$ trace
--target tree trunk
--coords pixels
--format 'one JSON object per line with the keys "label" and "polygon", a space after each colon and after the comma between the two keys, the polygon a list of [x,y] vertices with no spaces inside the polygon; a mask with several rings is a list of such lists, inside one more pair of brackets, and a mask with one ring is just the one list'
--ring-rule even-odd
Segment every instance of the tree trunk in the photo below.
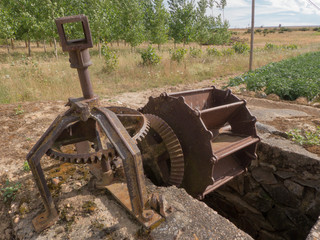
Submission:
{"label": "tree trunk", "polygon": [[8,54],[10,54],[10,47],[7,37],[6,39],[6,43]]}
{"label": "tree trunk", "polygon": [[28,55],[30,58],[31,54],[31,41],[29,37],[28,42]]}
{"label": "tree trunk", "polygon": [[36,41],[37,47],[38,49],[40,46],[39,41]]}
{"label": "tree trunk", "polygon": [[11,40],[11,48],[14,49],[15,48],[14,43],[14,41],[12,37]]}
{"label": "tree trunk", "polygon": [[100,39],[99,37],[98,44],[99,58],[101,58],[101,46]]}
{"label": "tree trunk", "polygon": [[57,49],[57,45],[56,40],[57,39],[53,38],[54,48],[55,57],[58,58]]}
{"label": "tree trunk", "polygon": [[52,47],[52,41],[49,41],[50,47]]}
{"label": "tree trunk", "polygon": [[25,47],[28,48],[28,43],[26,39],[25,42]]}
{"label": "tree trunk", "polygon": [[43,42],[44,50],[45,54],[47,51],[46,47],[46,43],[44,39]]}
{"label": "tree trunk", "polygon": [[117,45],[119,48],[119,40],[117,40]]}
{"label": "tree trunk", "polygon": [[174,49],[176,49],[176,42],[174,42]]}
{"label": "tree trunk", "polygon": [[158,44],[158,49],[160,52],[160,44]]}

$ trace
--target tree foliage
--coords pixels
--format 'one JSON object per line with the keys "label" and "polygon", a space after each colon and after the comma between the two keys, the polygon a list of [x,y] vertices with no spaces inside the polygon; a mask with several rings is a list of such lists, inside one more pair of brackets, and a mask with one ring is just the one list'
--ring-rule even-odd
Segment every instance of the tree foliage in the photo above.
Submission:
{"label": "tree foliage", "polygon": [[128,43],[134,48],[144,41],[148,41],[159,46],[171,38],[176,43],[182,43],[187,44],[192,41],[196,41],[200,44],[204,44],[214,42],[219,42],[227,37],[226,32],[228,25],[221,21],[220,17],[207,16],[207,9],[215,7],[220,8],[224,8],[226,4],[226,0],[202,0],[195,2],[195,0],[168,0],[168,9],[165,7],[164,0],[67,0],[1,0],[0,5],[0,20],[2,25],[0,31],[0,38],[5,39],[12,39],[31,41],[50,40],[58,38],[54,18],[70,15],[84,14],[88,16],[90,23],[93,39],[96,43],[105,42],[124,41]]}

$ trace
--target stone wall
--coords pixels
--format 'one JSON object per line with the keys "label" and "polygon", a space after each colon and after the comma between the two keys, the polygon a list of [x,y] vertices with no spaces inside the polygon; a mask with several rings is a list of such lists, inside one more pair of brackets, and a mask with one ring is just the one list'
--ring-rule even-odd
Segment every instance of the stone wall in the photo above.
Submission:
{"label": "stone wall", "polygon": [[278,138],[270,138],[270,135],[264,135],[258,149],[258,159],[253,162],[248,172],[234,179],[206,197],[205,202],[223,216],[225,216],[240,228],[248,233],[256,239],[305,239],[316,222],[320,213],[320,159],[315,155],[307,152],[298,146]]}

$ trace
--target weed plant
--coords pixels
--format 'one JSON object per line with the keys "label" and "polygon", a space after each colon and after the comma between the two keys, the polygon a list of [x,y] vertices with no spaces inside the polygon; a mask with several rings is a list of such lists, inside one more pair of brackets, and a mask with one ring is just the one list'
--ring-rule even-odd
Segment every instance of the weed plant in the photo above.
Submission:
{"label": "weed plant", "polygon": [[211,48],[207,48],[207,54],[210,56],[222,56],[223,54],[217,49],[213,47]]}
{"label": "weed plant", "polygon": [[193,58],[197,58],[201,57],[202,54],[202,50],[198,48],[192,47],[190,47],[189,50],[189,55]]}
{"label": "weed plant", "polygon": [[4,185],[0,190],[2,196],[5,203],[10,202],[15,199],[16,194],[21,187],[21,183],[13,183],[11,182],[7,179]]}
{"label": "weed plant", "polygon": [[105,62],[105,66],[104,70],[109,73],[117,69],[119,61],[118,62],[118,57],[115,51],[113,51],[105,44],[103,44],[102,47],[102,54],[104,57]]}
{"label": "weed plant", "polygon": [[145,50],[140,51],[141,56],[142,60],[142,64],[146,66],[156,65],[160,63],[161,58],[160,57],[155,51],[155,49],[150,46],[147,46],[149,47]]}
{"label": "weed plant", "polygon": [[183,61],[187,52],[187,49],[183,48],[177,48],[179,49],[172,50],[170,51],[171,55],[171,60],[174,61],[178,62],[178,63],[182,62],[182,59]]}
{"label": "weed plant", "polygon": [[236,42],[232,47],[236,53],[241,54],[243,54],[249,52],[250,47],[249,46],[247,43],[240,42]]}
{"label": "weed plant", "polygon": [[294,129],[286,133],[291,140],[301,145],[320,145],[320,127],[317,127],[317,128],[314,132],[310,131],[306,131],[302,129]]}

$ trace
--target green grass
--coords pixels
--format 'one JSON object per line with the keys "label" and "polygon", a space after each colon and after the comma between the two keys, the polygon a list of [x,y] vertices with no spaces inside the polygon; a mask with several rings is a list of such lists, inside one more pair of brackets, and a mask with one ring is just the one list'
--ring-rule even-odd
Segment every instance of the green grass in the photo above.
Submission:
{"label": "green grass", "polygon": [[314,52],[312,53],[308,53],[278,62],[269,64],[260,68],[237,77],[230,80],[228,86],[234,86],[242,84],[245,84],[247,89],[251,91],[263,91],[267,94],[275,93],[281,98],[285,100],[294,100],[300,97],[305,97],[309,100],[315,99],[320,92],[320,52]]}
{"label": "green grass", "polygon": [[[209,79],[216,80],[240,74],[248,69],[248,54],[233,54],[236,52],[229,46],[215,46],[216,51],[208,52],[208,48],[212,49],[212,46],[200,46],[193,44],[184,47],[189,51],[180,62],[171,60],[170,50],[174,49],[172,44],[168,43],[161,47],[160,51],[155,48],[155,53],[161,58],[159,64],[152,66],[143,66],[140,52],[146,49],[149,45],[143,44],[133,52],[128,46],[114,44],[109,46],[117,55],[119,61],[116,69],[111,72],[105,71],[106,66],[104,58],[99,58],[97,47],[89,50],[93,64],[89,69],[94,92],[102,98],[109,98],[120,93],[134,91],[138,91],[166,86],[173,86],[179,84],[190,84]],[[52,49],[44,54],[42,48],[33,48],[32,57],[26,57],[26,49],[21,45],[9,54],[0,51],[0,104],[32,101],[65,100],[69,97],[81,97],[81,90],[76,70],[69,68],[68,53],[62,53],[59,47],[59,59],[54,58]],[[254,68],[263,66],[269,63],[299,55],[306,52],[319,51],[319,44],[308,42],[297,49],[268,51],[264,51],[262,46],[254,48]],[[23,114],[23,109],[16,108],[16,114]],[[183,48],[180,44],[177,48]]]}

